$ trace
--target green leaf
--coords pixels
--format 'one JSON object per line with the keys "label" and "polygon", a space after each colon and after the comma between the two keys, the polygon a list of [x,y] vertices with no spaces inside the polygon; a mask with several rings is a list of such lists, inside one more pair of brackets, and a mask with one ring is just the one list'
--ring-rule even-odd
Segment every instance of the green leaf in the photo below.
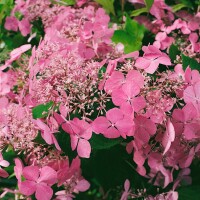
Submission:
{"label": "green leaf", "polygon": [[124,51],[126,54],[140,49],[142,44],[142,42],[140,41],[134,40],[132,36],[131,36],[126,32],[122,30],[117,30],[116,32],[115,30],[112,40],[113,42],[118,43],[120,42],[121,43],[124,45]]}
{"label": "green leaf", "polygon": [[53,103],[52,101],[49,102],[45,104],[41,104],[37,106],[32,109],[32,114],[34,119],[41,118],[43,118],[47,116],[50,108],[52,107]]}
{"label": "green leaf", "polygon": [[121,43],[124,45],[124,49],[125,53],[129,53],[138,50],[140,50],[142,45],[142,40],[144,36],[144,32],[145,30],[144,26],[138,24],[138,23],[127,16],[124,30],[116,30],[113,35],[112,40],[115,43]]}
{"label": "green leaf", "polygon": [[188,7],[186,5],[181,3],[182,4],[177,4],[173,6],[172,7],[172,11],[175,12],[179,11],[180,10],[185,7]]}
{"label": "green leaf", "polygon": [[188,57],[183,54],[181,54],[182,58],[183,69],[185,70],[189,65],[192,70],[196,69],[196,70],[200,71],[200,65],[195,59]]}
{"label": "green leaf", "polygon": [[89,142],[90,142],[91,145],[93,149],[99,150],[102,149],[107,149],[112,147],[122,142],[123,139],[122,138],[110,139],[106,138],[102,135],[93,134],[92,137]]}
{"label": "green leaf", "polygon": [[131,15],[130,16],[134,17],[140,15],[140,14],[148,12],[147,7],[146,7],[132,11]]}
{"label": "green leaf", "polygon": [[76,3],[76,1],[74,0],[60,0],[58,1],[52,0],[52,3],[57,4],[68,6],[75,5]]}
{"label": "green leaf", "polygon": [[180,0],[181,3],[185,5],[187,6],[185,7],[192,8],[193,8],[193,5],[191,0]]}
{"label": "green leaf", "polygon": [[199,200],[200,198],[200,185],[190,185],[192,186],[182,187],[178,190],[179,196],[179,200]]}
{"label": "green leaf", "polygon": [[151,8],[154,2],[154,0],[145,0],[145,1],[146,6],[148,13]]}
{"label": "green leaf", "polygon": [[103,7],[107,12],[108,13],[113,13],[111,14],[115,15],[114,4],[114,0],[95,0],[96,2],[103,6]]}
{"label": "green leaf", "polygon": [[172,44],[169,49],[169,55],[171,60],[174,61],[176,60],[176,56],[179,55],[180,55],[181,52],[180,51],[177,46],[176,46],[173,44]]}

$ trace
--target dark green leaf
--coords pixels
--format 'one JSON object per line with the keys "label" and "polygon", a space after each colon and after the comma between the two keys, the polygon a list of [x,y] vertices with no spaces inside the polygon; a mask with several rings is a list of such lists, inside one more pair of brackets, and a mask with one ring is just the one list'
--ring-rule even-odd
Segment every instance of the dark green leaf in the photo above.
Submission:
{"label": "dark green leaf", "polygon": [[52,107],[53,103],[52,101],[49,102],[45,104],[41,104],[37,106],[32,109],[32,114],[34,119],[41,118],[43,118],[47,116],[50,108]]}
{"label": "dark green leaf", "polygon": [[180,0],[180,2],[190,8],[194,7],[193,6],[192,1],[190,0]]}
{"label": "dark green leaf", "polygon": [[177,46],[176,47],[173,43],[170,47],[169,51],[169,55],[172,61],[176,60],[176,56],[179,55],[180,55],[181,52],[180,51]]}
{"label": "dark green leaf", "polygon": [[182,187],[178,190],[179,196],[179,200],[200,200],[200,185],[190,185],[192,186]]}
{"label": "dark green leaf", "polygon": [[90,143],[92,147],[92,149],[107,149],[112,147],[122,142],[123,139],[121,138],[114,139],[110,139],[106,138],[102,135],[93,134],[92,138],[90,139]]}
{"label": "dark green leaf", "polygon": [[196,69],[196,70],[200,71],[200,65],[195,59],[188,57],[183,54],[181,54],[182,58],[183,69],[186,69],[189,65],[192,70]]}

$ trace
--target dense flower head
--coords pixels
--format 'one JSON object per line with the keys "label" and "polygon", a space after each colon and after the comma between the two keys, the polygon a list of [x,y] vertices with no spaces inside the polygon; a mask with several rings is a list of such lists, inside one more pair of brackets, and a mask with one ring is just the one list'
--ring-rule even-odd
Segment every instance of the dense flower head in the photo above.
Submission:
{"label": "dense flower head", "polygon": [[12,145],[14,149],[19,150],[23,150],[23,149],[28,147],[30,142],[37,136],[36,128],[35,127],[31,120],[31,114],[27,107],[21,107],[17,104],[14,103],[10,103],[0,110],[0,116],[1,119],[0,124],[1,146],[8,145],[8,144]]}
{"label": "dense flower head", "polygon": [[[183,12],[176,13],[163,1],[155,0],[148,10],[151,20],[144,15],[136,17],[137,21],[144,24],[155,36],[154,41],[146,43],[136,50],[126,54],[126,38],[116,45],[112,40],[120,32],[130,37],[135,30],[130,31],[128,25],[130,19],[123,17],[121,25],[110,24],[113,19],[105,12],[111,12],[114,16],[115,10],[103,9],[96,3],[89,0],[77,0],[73,6],[66,6],[65,1],[35,0],[16,0],[15,5],[10,15],[5,20],[5,29],[16,32],[19,30],[25,38],[30,34],[29,43],[35,35],[31,32],[35,30],[35,22],[43,24],[43,35],[35,46],[25,44],[11,51],[10,56],[0,67],[0,177],[7,178],[14,167],[14,174],[17,180],[17,190],[9,190],[5,188],[1,199],[8,191],[21,198],[31,199],[33,194],[37,200],[72,200],[78,193],[87,191],[93,183],[105,193],[100,186],[101,182],[93,180],[87,172],[83,171],[83,175],[91,180],[90,184],[82,175],[82,168],[89,168],[87,162],[93,162],[98,158],[98,154],[108,143],[108,151],[117,148],[123,148],[126,155],[122,156],[133,169],[149,183],[154,185],[158,192],[153,196],[144,188],[133,191],[131,187],[132,183],[126,178],[121,200],[132,198],[178,200],[178,194],[175,190],[184,182],[191,185],[190,167],[194,159],[200,159],[200,91],[199,54],[200,50],[199,33],[199,13],[194,16]],[[147,10],[147,1],[139,0],[128,0],[137,8]],[[15,159],[11,162],[3,154],[13,150]],[[138,24],[134,21],[132,25],[137,28]],[[10,162],[12,170],[7,169]],[[106,198],[110,190],[102,198]],[[179,52],[173,56],[174,51]],[[184,59],[190,59],[186,63]]]}

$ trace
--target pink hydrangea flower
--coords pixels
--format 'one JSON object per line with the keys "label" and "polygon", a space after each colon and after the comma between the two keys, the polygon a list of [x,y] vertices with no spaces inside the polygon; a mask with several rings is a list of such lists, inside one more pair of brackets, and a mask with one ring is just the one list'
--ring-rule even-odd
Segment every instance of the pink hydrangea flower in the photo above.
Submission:
{"label": "pink hydrangea flower", "polygon": [[57,182],[57,174],[55,170],[54,170],[50,167],[46,166],[40,169],[38,166],[29,166],[23,168],[23,172],[22,173],[24,177],[26,180],[22,182],[19,189],[22,194],[29,196],[35,193],[35,196],[37,200],[50,200],[53,195],[53,191],[51,188],[51,186]]}
{"label": "pink hydrangea flower", "polygon": [[129,115],[133,115],[132,114],[134,110],[134,105],[133,101],[135,98],[135,96],[139,94],[140,90],[141,89],[137,86],[139,85],[134,85],[134,84],[130,82],[126,82],[120,89],[117,89],[112,92],[112,99],[113,103],[117,106],[120,106],[123,111]]}
{"label": "pink hydrangea flower", "polygon": [[73,120],[68,122],[66,121],[62,126],[63,130],[70,134],[72,151],[73,150],[75,150],[77,146],[77,150],[78,154],[80,157],[89,158],[90,156],[91,150],[91,146],[89,142],[87,141],[91,138],[92,134],[92,128],[90,124],[84,120],[79,120],[78,118],[74,118]]}
{"label": "pink hydrangea flower", "polygon": [[145,117],[141,116],[137,116],[134,120],[135,124],[135,132],[134,136],[136,141],[137,139],[138,144],[142,145],[148,143],[148,142],[150,138],[150,136],[154,135],[155,134],[157,129],[155,123],[153,123],[153,121]]}
{"label": "pink hydrangea flower", "polygon": [[41,134],[44,140],[45,140],[47,144],[55,144],[55,145],[58,150],[62,150],[61,149],[54,135],[54,133],[58,132],[57,130],[53,130],[53,127],[51,128],[44,123],[43,123],[41,119],[36,119],[38,120],[33,120],[34,123],[38,126],[41,131]]}
{"label": "pink hydrangea flower", "polygon": [[200,81],[196,83],[192,86],[188,86],[184,91],[184,96],[183,94],[184,100],[187,103],[192,103],[196,108],[200,110]]}
{"label": "pink hydrangea flower", "polygon": [[170,37],[169,38],[165,32],[161,32],[157,33],[157,34],[155,38],[157,40],[152,44],[159,49],[164,50],[169,47],[170,47],[170,45],[174,42],[174,38]]}
{"label": "pink hydrangea flower", "polygon": [[135,66],[140,69],[144,69],[147,73],[153,74],[157,69],[159,65],[160,64],[167,65],[171,65],[171,63],[170,59],[167,54],[161,52],[159,49],[152,45],[148,45],[150,46],[143,46],[142,51],[143,49],[144,53],[143,57],[139,57],[136,61]]}
{"label": "pink hydrangea flower", "polygon": [[93,129],[95,133],[102,133],[105,137],[110,138],[117,138],[121,136],[125,138],[126,138],[126,134],[128,136],[133,134],[134,123],[131,119],[130,117],[124,115],[122,111],[121,110],[117,108],[113,108],[108,111],[107,110],[106,117],[101,116],[96,118],[92,124]]}

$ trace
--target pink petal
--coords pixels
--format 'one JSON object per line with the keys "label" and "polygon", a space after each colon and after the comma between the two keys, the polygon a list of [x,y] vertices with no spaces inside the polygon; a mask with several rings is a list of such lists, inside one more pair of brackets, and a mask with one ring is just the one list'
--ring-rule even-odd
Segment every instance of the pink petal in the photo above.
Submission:
{"label": "pink petal", "polygon": [[122,120],[118,121],[115,125],[115,126],[121,133],[125,133],[126,134],[133,128],[134,124],[133,120],[132,120],[128,117],[126,117]]}
{"label": "pink petal", "polygon": [[171,61],[169,57],[165,54],[163,52],[163,56],[159,57],[157,60],[157,62],[161,63],[159,64],[167,65],[171,65]]}
{"label": "pink petal", "polygon": [[136,170],[141,176],[145,176],[146,174],[146,170],[144,166],[137,166]]}
{"label": "pink petal", "polygon": [[45,131],[41,133],[42,138],[44,139],[47,144],[53,144],[52,132],[51,134],[51,132],[47,132]]}
{"label": "pink petal", "polygon": [[75,189],[81,192],[83,192],[89,189],[90,185],[91,184],[87,181],[83,179],[84,180],[79,181],[77,185],[76,184]]}
{"label": "pink petal", "polygon": [[125,192],[126,191],[128,191],[130,187],[130,181],[127,179],[126,178],[124,185]]}
{"label": "pink petal", "polygon": [[142,96],[137,97],[133,98],[131,102],[135,112],[139,112],[141,109],[145,108],[146,104],[145,98]]}
{"label": "pink petal", "polygon": [[45,184],[41,184],[41,183],[37,185],[35,196],[37,200],[50,200],[52,198],[53,194],[53,189],[52,191],[51,187],[50,187]]}
{"label": "pink petal", "polygon": [[52,140],[57,150],[61,151],[61,149],[59,145],[57,140],[53,134],[52,135]]}
{"label": "pink petal", "polygon": [[78,143],[77,151],[79,156],[84,158],[88,158],[90,157],[91,149],[90,143],[86,140],[84,139],[80,139]]}
{"label": "pink petal", "polygon": [[136,67],[140,69],[144,69],[148,68],[151,63],[151,61],[142,57],[140,57],[136,60],[135,67]]}
{"label": "pink petal", "polygon": [[5,29],[15,31],[19,30],[18,29],[18,21],[16,17],[12,16],[8,17],[6,17],[5,26],[4,24]]}
{"label": "pink petal", "polygon": [[31,26],[30,22],[26,19],[25,18],[20,21],[18,21],[18,23],[19,29],[21,33],[24,37],[28,35],[31,31]]}
{"label": "pink petal", "polygon": [[19,189],[22,194],[29,196],[33,194],[36,190],[36,183],[32,181],[27,180],[22,182],[21,181],[20,188]]}
{"label": "pink petal", "polygon": [[0,177],[7,178],[9,175],[4,169],[0,168]]}
{"label": "pink petal", "polygon": [[108,78],[105,84],[104,89],[106,92],[110,91],[114,91],[112,90],[116,89],[120,88],[124,81],[124,74],[123,76],[122,72],[114,71],[111,76],[112,77]]}
{"label": "pink petal", "polygon": [[190,166],[195,155],[194,147],[192,149],[191,147],[189,154],[188,152],[188,156],[187,154],[182,160],[180,160],[179,164],[181,168],[188,168]]}
{"label": "pink petal", "polygon": [[30,44],[27,44],[23,45],[21,47],[17,48],[12,51],[11,50],[10,56],[11,58],[10,59],[14,61],[14,60],[18,59],[21,55],[23,53],[27,51],[31,48],[31,45]]}
{"label": "pink petal", "polygon": [[126,102],[128,98],[124,91],[123,92],[122,88],[118,89],[117,89],[112,92],[112,101],[114,105],[119,106],[120,106]]}
{"label": "pink petal", "polygon": [[17,158],[13,161],[15,161],[15,164],[14,171],[17,179],[21,181],[21,177],[23,169],[23,165],[22,161],[18,158]]}
{"label": "pink petal", "polygon": [[56,183],[57,181],[57,174],[55,170],[48,166],[46,166],[42,168],[40,172],[40,176],[37,182],[44,182],[48,184],[48,185],[52,185]]}
{"label": "pink petal", "polygon": [[9,162],[5,160],[1,160],[3,161],[0,161],[0,166],[7,167],[9,166]]}
{"label": "pink petal", "polygon": [[173,142],[175,138],[175,132],[174,127],[170,120],[168,119],[165,133],[164,134],[162,141],[162,145],[163,145],[165,149],[164,150],[163,155],[166,154],[166,153],[169,149],[171,145],[171,142]]}
{"label": "pink petal", "polygon": [[135,151],[134,154],[134,155],[133,159],[138,166],[143,166],[145,161],[145,157],[141,154],[143,153],[139,151]]}
{"label": "pink petal", "polygon": [[93,121],[92,125],[93,131],[96,133],[104,133],[110,125],[109,121],[105,118],[107,117],[98,117]]}
{"label": "pink petal", "polygon": [[23,172],[23,176],[27,179],[33,181],[37,181],[37,180],[39,176],[39,167],[37,166],[26,166],[28,167],[24,167]]}
{"label": "pink petal", "polygon": [[108,128],[105,132],[105,133],[102,134],[107,138],[116,138],[120,137],[120,133],[116,128],[112,127]]}
{"label": "pink petal", "polygon": [[140,72],[135,70],[130,70],[127,75],[126,77],[126,81],[128,82],[131,81],[129,82],[134,82],[136,84],[141,88],[144,86],[144,78]]}
{"label": "pink petal", "polygon": [[145,68],[145,71],[148,73],[153,74],[157,69],[159,65],[159,62],[156,60],[155,60],[151,62],[149,66],[150,67]]}
{"label": "pink petal", "polygon": [[62,128],[65,132],[69,134],[73,134],[75,132],[73,130],[70,122],[66,121],[66,122],[62,124]]}
{"label": "pink petal", "polygon": [[122,120],[124,116],[123,115],[123,114],[121,110],[117,108],[113,108],[113,109],[108,110],[106,114],[106,117],[110,122],[115,123],[120,120]]}
{"label": "pink petal", "polygon": [[178,192],[172,191],[170,192],[168,192],[166,198],[166,199],[173,200],[178,200]]}
{"label": "pink petal", "polygon": [[77,146],[79,137],[76,135],[70,135],[71,141],[71,146],[72,150],[75,150]]}
{"label": "pink petal", "polygon": [[128,82],[125,83],[122,87],[122,89],[127,96],[129,100],[130,99],[133,97],[134,97],[139,94],[140,90],[140,87],[136,84],[133,82],[128,81]]}

